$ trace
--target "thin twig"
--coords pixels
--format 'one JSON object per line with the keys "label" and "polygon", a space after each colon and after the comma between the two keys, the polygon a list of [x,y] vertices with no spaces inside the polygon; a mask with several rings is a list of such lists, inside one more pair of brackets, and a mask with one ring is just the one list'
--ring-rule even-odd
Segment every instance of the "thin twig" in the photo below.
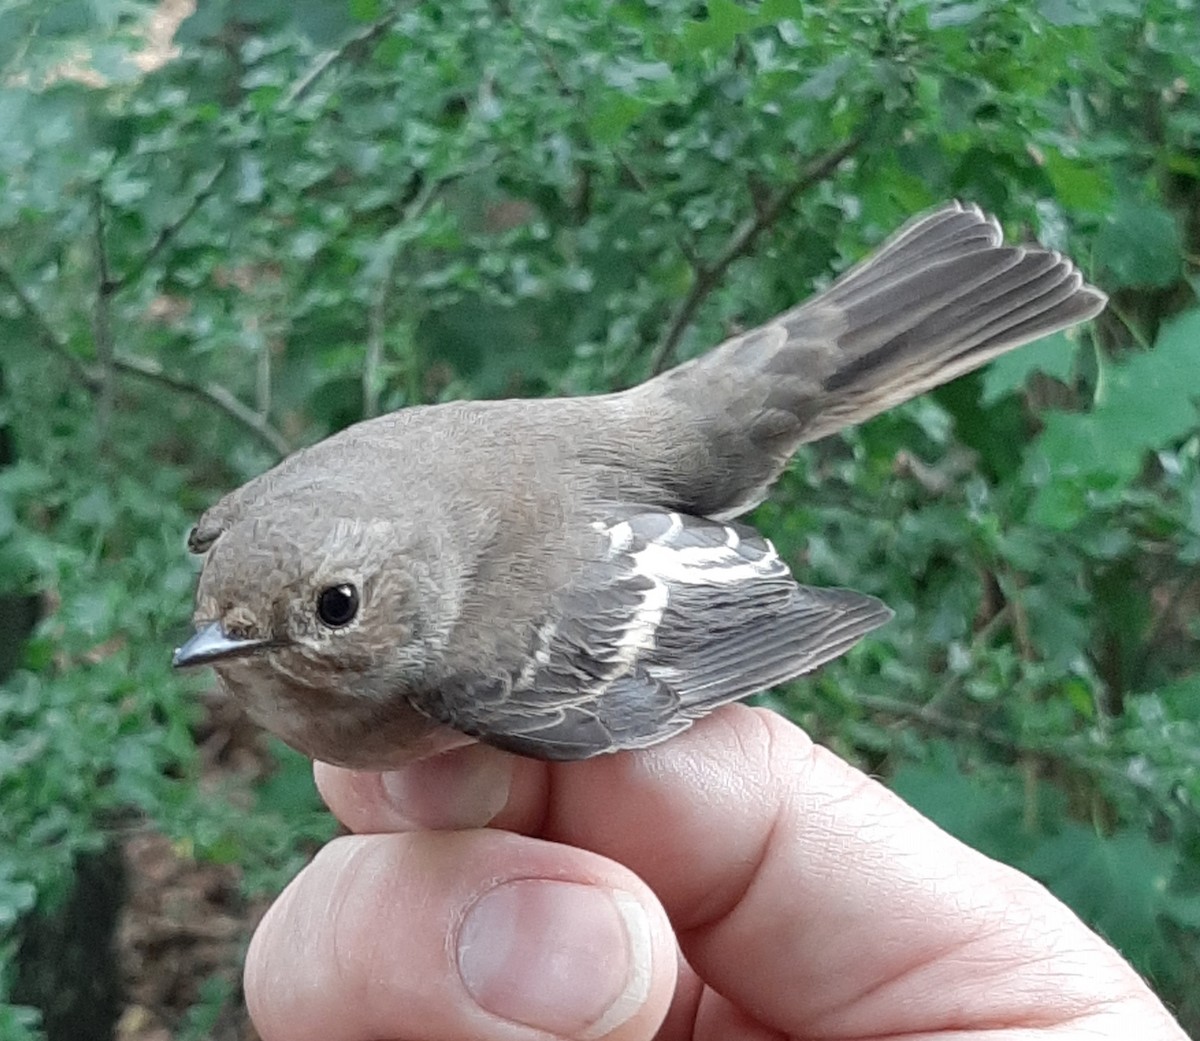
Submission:
{"label": "thin twig", "polygon": [[856,693],[848,697],[850,701],[861,708],[914,722],[948,736],[973,738],[1007,753],[1015,755],[1029,750],[1000,731],[959,715],[950,715],[933,708],[926,704],[916,704],[896,697]]}
{"label": "thin twig", "polygon": [[93,314],[93,334],[98,362],[99,386],[97,397],[96,423],[101,443],[108,437],[115,405],[115,373],[113,365],[114,348],[111,318],[111,302],[115,284],[111,278],[105,239],[104,206],[102,195],[97,187],[94,197],[94,232],[98,282]]}
{"label": "thin twig", "polygon": [[719,257],[709,265],[695,265],[695,276],[690,290],[678,307],[668,325],[667,332],[651,358],[651,371],[657,374],[670,365],[679,343],[701,305],[720,283],[731,265],[752,250],[760,236],[776,224],[799,195],[830,176],[861,144],[865,135],[858,133],[840,145],[808,164],[796,178],[782,188],[751,218],[742,223],[734,232]]}
{"label": "thin twig", "polygon": [[[216,383],[194,384],[182,378],[166,373],[158,363],[151,360],[113,353],[112,368],[147,378],[193,397],[210,402],[251,431],[281,457],[291,450],[290,444],[267,420],[242,403],[230,390]],[[44,314],[6,266],[0,264],[0,284],[10,292],[34,327],[42,344],[67,365],[76,381],[90,393],[97,394],[103,385],[99,369],[88,366],[71,352],[64,337],[57,332]]]}
{"label": "thin twig", "polygon": [[6,83],[17,77],[23,78],[30,75],[24,61],[32,42],[40,37],[42,24],[45,11],[38,13],[28,26],[24,36],[11,55],[3,70],[2,78]]}
{"label": "thin twig", "polygon": [[[991,643],[994,635],[1005,625],[1011,626],[1011,604],[1005,601],[971,638],[968,651],[972,655],[985,652]],[[925,704],[930,711],[961,693],[962,677],[954,672],[947,671],[938,687]]]}
{"label": "thin twig", "polygon": [[379,19],[348,38],[336,48],[324,51],[317,55],[306,71],[296,81],[280,102],[280,108],[289,108],[310,92],[318,80],[335,64],[351,56],[357,51],[364,50],[372,43],[383,36],[400,17],[398,9]]}
{"label": "thin twig", "polygon": [[1120,304],[1110,301],[1108,309],[1119,321],[1142,350],[1147,352],[1153,349],[1148,337]]}
{"label": "thin twig", "polygon": [[102,284],[102,288],[113,294],[127,287],[139,278],[214,192],[218,181],[229,165],[230,158],[226,155],[204,180],[178,217],[162,228],[149,248],[122,276]]}
{"label": "thin twig", "polygon": [[[1185,570],[1166,599],[1154,611],[1150,623],[1146,626],[1145,635],[1140,642],[1140,649],[1138,653],[1138,666],[1134,674],[1139,675],[1145,674],[1151,662],[1160,651],[1169,625],[1174,621],[1178,621],[1177,614],[1178,609],[1198,586],[1200,578],[1194,571],[1190,574]],[[1180,569],[1179,561],[1171,561],[1172,570]],[[1152,590],[1160,583],[1156,581],[1151,586]]]}
{"label": "thin twig", "polygon": [[[398,241],[389,251],[374,294],[368,318],[368,331],[362,376],[363,412],[365,418],[373,417],[379,413],[379,401],[383,387],[380,375],[384,355],[387,313],[396,267],[407,243]],[[427,180],[412,199],[405,205],[399,218],[385,236],[419,219],[427,213],[439,195],[447,186],[484,168],[483,163],[441,177]]]}
{"label": "thin twig", "polygon": [[1020,576],[1014,571],[1006,570],[1005,577],[1011,587],[1007,590],[1002,589],[1011,608],[1012,631],[1019,655],[1023,661],[1032,662],[1037,661],[1037,650],[1032,634],[1032,627],[1021,595],[1023,586]]}
{"label": "thin twig", "polygon": [[13,295],[26,317],[33,325],[42,344],[68,366],[76,380],[93,393],[97,388],[92,375],[82,361],[73,354],[64,338],[54,328],[47,317],[29,295],[23,286],[18,282],[10,269],[0,263],[0,283]]}
{"label": "thin twig", "polygon": [[206,401],[216,406],[256,435],[260,441],[282,457],[291,451],[291,446],[285,437],[264,417],[246,405],[227,388],[213,381],[196,384],[166,372],[158,362],[145,358],[117,354],[113,360],[115,368],[161,384],[181,393]]}
{"label": "thin twig", "polygon": [[363,418],[371,418],[379,414],[380,400],[383,387],[381,371],[385,347],[386,321],[395,269],[400,252],[399,245],[390,249],[384,264],[384,269],[375,288],[368,318],[368,328],[362,375]]}
{"label": "thin twig", "polygon": [[[552,51],[518,15],[508,0],[496,0],[495,6],[520,32],[563,93],[577,105],[585,105],[586,99],[583,92],[571,84]],[[651,186],[640,172],[618,147],[610,144],[604,146],[628,180],[645,196],[651,196]],[[700,259],[698,249],[686,230],[675,226],[675,239],[677,248],[694,269],[699,267]]]}
{"label": "thin twig", "polygon": [[271,406],[272,392],[272,373],[271,338],[269,334],[263,331],[259,323],[256,328],[259,333],[259,347],[256,366],[255,393],[255,405],[258,414],[262,416],[269,415]]}
{"label": "thin twig", "polygon": [[852,703],[866,710],[910,721],[923,728],[952,738],[969,738],[982,742],[1024,764],[1031,758],[1047,762],[1058,762],[1084,773],[1103,778],[1114,784],[1133,788],[1157,799],[1159,794],[1149,783],[1118,767],[1063,746],[1060,742],[1043,746],[1026,744],[997,729],[959,715],[950,715],[894,697],[856,693],[849,698]]}
{"label": "thin twig", "polygon": [[405,206],[399,219],[384,237],[392,236],[395,240],[390,243],[374,292],[368,318],[368,329],[362,376],[363,418],[371,418],[379,414],[383,383],[381,372],[385,350],[388,308],[397,264],[404,245],[395,234],[401,228],[417,219],[426,212],[438,192],[447,182],[443,180],[433,180],[425,183],[414,198]]}

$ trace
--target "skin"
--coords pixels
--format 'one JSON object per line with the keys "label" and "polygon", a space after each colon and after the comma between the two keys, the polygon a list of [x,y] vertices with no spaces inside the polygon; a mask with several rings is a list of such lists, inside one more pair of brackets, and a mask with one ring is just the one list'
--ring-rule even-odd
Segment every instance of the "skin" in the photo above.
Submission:
{"label": "skin", "polygon": [[1186,1041],[1183,1033],[1134,970],[1034,881],[965,847],[775,714],[729,705],[663,746],[571,764],[546,764],[475,745],[383,775],[316,765],[317,783],[333,812],[354,834],[331,842],[287,889],[262,921],[248,954],[245,993],[263,1041],[542,1041],[581,1038],[740,1041],[839,1039],[978,1041]]}

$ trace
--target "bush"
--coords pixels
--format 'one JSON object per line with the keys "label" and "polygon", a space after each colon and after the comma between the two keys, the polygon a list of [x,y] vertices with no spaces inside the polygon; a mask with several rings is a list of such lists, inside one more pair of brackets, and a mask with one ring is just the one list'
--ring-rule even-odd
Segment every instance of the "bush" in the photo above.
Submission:
{"label": "bush", "polygon": [[[0,15],[0,320],[3,412],[13,449],[0,465],[0,660],[16,664],[0,688],[0,928],[8,930],[0,986],[13,984],[20,922],[65,905],[78,863],[144,820],[204,857],[242,862],[251,887],[275,887],[325,830],[308,787],[273,787],[250,815],[197,785],[198,681],[170,673],[169,649],[184,629],[193,577],[182,536],[202,506],[288,451],[365,415],[451,396],[595,392],[629,384],[797,301],[917,209],[960,195],[999,213],[1010,231],[1069,251],[1114,298],[1107,316],[1076,338],[1056,336],[804,454],[755,518],[810,581],[845,584],[884,597],[898,619],[839,664],[768,699],[967,841],[1041,878],[1124,951],[1194,1031],[1200,1026],[1200,681],[1195,656],[1200,569],[1199,307],[1200,203],[1200,15],[1193,0],[1042,0],[809,5],[790,0],[737,3],[464,0],[459,5],[209,0],[180,25],[172,57],[135,3],[15,0]],[[37,1015],[13,1004],[0,1009],[0,1040],[38,1037]]]}

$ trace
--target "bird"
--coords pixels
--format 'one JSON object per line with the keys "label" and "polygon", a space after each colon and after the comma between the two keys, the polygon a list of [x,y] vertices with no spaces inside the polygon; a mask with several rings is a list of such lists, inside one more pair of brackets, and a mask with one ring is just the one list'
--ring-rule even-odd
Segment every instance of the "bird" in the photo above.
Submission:
{"label": "bird", "polygon": [[1107,300],[1064,255],[1036,246],[1006,245],[997,219],[957,200],[914,218],[816,295],[772,319],[629,389],[595,396],[455,402],[414,406],[356,424],[294,454],[219,500],[201,516],[188,537],[189,550],[204,557],[197,585],[193,635],[173,653],[176,667],[207,665],[253,720],[308,756],[354,770],[389,770],[476,740],[530,758],[567,761],[651,746],[682,731],[715,708],[796,678],[839,656],[893,616],[880,600],[852,590],[801,585],[770,541],[737,519],[762,502],[798,447],[870,418],[1021,345],[1099,315]]}

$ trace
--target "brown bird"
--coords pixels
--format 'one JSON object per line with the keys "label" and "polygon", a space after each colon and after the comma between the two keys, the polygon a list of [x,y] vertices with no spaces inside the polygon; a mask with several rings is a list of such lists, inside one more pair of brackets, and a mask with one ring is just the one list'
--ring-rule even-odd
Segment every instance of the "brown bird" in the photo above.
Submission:
{"label": "brown bird", "polygon": [[291,457],[216,503],[190,532],[189,547],[207,555],[199,581],[194,636],[174,653],[176,665],[209,664],[254,719],[306,754],[348,767],[381,770],[474,739],[540,759],[574,759],[661,742],[716,707],[801,675],[838,656],[892,615],[880,601],[851,591],[799,586],[768,540],[732,520],[761,502],[797,447],[878,414],[1026,342],[1097,315],[1107,299],[1057,252],[1003,245],[999,224],[975,207],[954,203],[915,219],[816,297],[708,353],[624,392],[586,398],[454,403],[415,407],[355,425]]}

